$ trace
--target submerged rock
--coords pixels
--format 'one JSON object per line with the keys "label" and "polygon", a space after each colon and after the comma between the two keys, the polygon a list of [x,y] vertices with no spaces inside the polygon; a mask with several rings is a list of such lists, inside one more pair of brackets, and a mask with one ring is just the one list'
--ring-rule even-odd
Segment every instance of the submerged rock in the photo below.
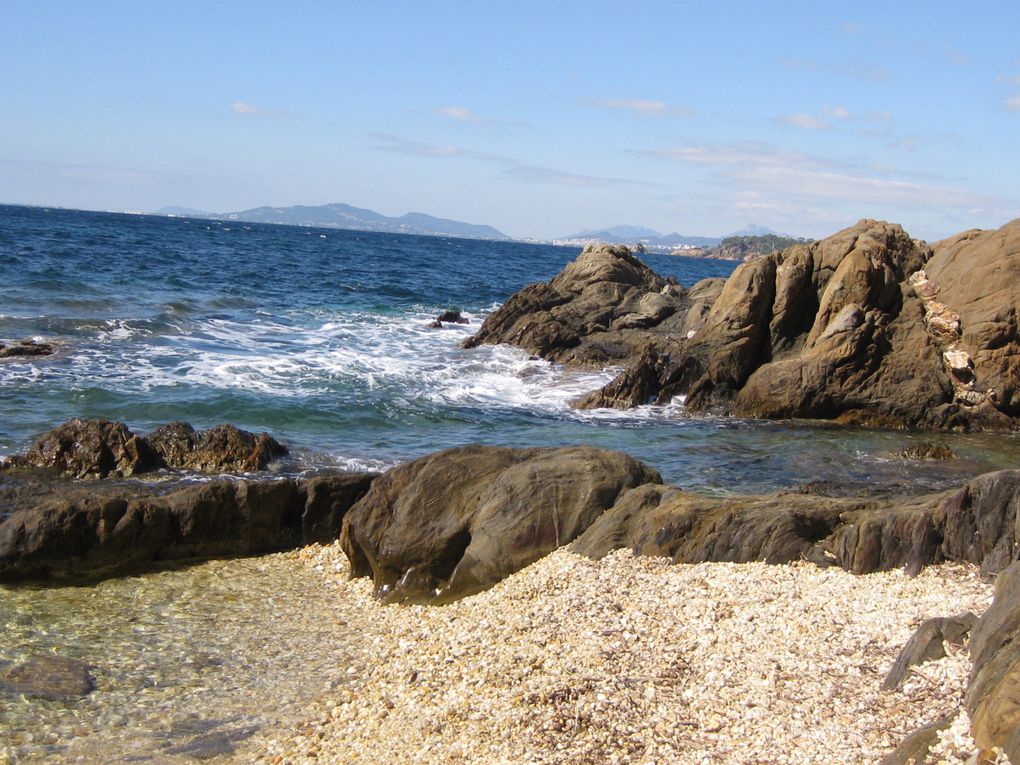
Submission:
{"label": "submerged rock", "polygon": [[17,341],[12,345],[6,345],[0,341],[0,359],[20,357],[34,357],[52,355],[56,349],[52,343],[42,342],[29,339]]}
{"label": "submerged rock", "polygon": [[84,697],[94,690],[95,683],[91,675],[89,666],[83,662],[65,657],[46,655],[34,655],[0,673],[0,690],[22,694],[47,700],[71,700]]}
{"label": "submerged rock", "polygon": [[904,449],[899,452],[899,456],[912,460],[930,460],[943,461],[955,459],[955,455],[949,446],[944,443],[940,443],[928,441],[911,446]]}
{"label": "submerged rock", "polygon": [[344,518],[340,543],[351,562],[352,576],[372,576],[379,594],[389,600],[440,602],[481,591],[576,537],[628,489],[661,479],[655,471],[624,454],[586,447],[551,449],[513,449],[483,446],[472,446],[443,451],[397,467],[384,474]]}

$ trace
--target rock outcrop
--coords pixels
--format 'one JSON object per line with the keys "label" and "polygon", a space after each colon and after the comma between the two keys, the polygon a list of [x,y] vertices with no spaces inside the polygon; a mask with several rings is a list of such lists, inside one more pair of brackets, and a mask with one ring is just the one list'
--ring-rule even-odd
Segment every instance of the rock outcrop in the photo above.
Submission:
{"label": "rock outcrop", "polygon": [[574,538],[630,488],[661,480],[656,472],[624,454],[585,447],[550,449],[516,449],[470,446],[440,452],[397,467],[384,474],[345,517],[340,542],[351,563],[352,576],[372,576],[378,593],[389,601],[441,602],[483,590]]}
{"label": "rock outcrop", "polygon": [[6,345],[0,341],[0,359],[30,357],[36,357],[52,355],[55,349],[53,343],[42,342],[29,339],[16,341],[11,345]]}
{"label": "rock outcrop", "polygon": [[203,431],[196,431],[186,423],[173,423],[157,429],[147,437],[134,434],[124,424],[103,419],[83,420],[74,418],[41,436],[24,455],[15,456],[8,461],[12,467],[51,469],[71,478],[97,478],[133,476],[165,468],[217,473],[232,472],[252,472],[265,469],[271,459],[287,453],[287,449],[266,433],[256,435],[225,424]]}
{"label": "rock outcrop", "polygon": [[997,577],[993,603],[974,628],[970,644],[972,671],[965,703],[972,722],[972,734],[976,743],[985,751],[997,747],[1004,751],[1012,762],[1020,762],[1020,642],[1017,638],[1020,633],[1020,563],[1013,563]]}
{"label": "rock outcrop", "polygon": [[202,558],[246,556],[278,551],[316,542],[336,541],[344,513],[367,492],[375,474],[337,474],[305,480],[241,480],[219,479],[203,483],[92,482],[88,485],[52,480],[41,481],[21,474],[0,479],[0,504],[5,514],[0,517],[0,581],[14,581],[28,579],[102,577],[132,572],[168,562]]}
{"label": "rock outcrop", "polygon": [[898,225],[866,219],[822,241],[799,245],[741,264],[725,282],[706,280],[687,290],[659,279],[623,247],[590,246],[550,282],[525,288],[492,314],[466,346],[496,342],[511,343],[549,359],[569,364],[629,366],[609,387],[580,399],[578,406],[625,408],[652,400],[661,404],[683,394],[689,411],[721,410],[748,417],[841,419],[856,424],[937,428],[1009,428],[1020,414],[1020,339],[1017,328],[1020,275],[1020,219],[994,231],[967,232],[930,246],[910,238]]}

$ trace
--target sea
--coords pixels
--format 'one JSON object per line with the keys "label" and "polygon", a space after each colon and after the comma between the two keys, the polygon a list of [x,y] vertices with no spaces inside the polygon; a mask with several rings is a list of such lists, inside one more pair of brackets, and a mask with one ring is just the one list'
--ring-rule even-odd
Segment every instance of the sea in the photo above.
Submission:
{"label": "sea", "polygon": [[[1013,439],[939,435],[959,456],[948,464],[903,461],[896,453],[930,434],[858,430],[818,423],[749,421],[725,417],[689,417],[680,402],[625,411],[571,409],[570,401],[608,382],[620,370],[576,371],[503,345],[463,350],[461,344],[499,304],[525,285],[551,278],[581,251],[571,247],[0,205],[0,343],[29,338],[58,344],[55,356],[0,360],[0,456],[23,451],[42,433],[73,417],[118,419],[142,434],[170,421],[188,421],[198,429],[225,422],[256,432],[268,431],[292,451],[274,470],[295,475],[328,468],[381,470],[439,449],[472,443],[524,446],[592,445],[627,452],[658,469],[665,480],[691,490],[718,493],[762,492],[827,481],[932,490],[959,483],[960,477],[1011,463],[1019,450]],[[688,286],[703,278],[729,276],[733,262],[649,253],[641,256],[651,268]],[[446,309],[460,310],[470,323],[431,330],[430,321]]]}
{"label": "sea", "polygon": [[[723,494],[834,487],[923,493],[960,485],[970,475],[1017,464],[1020,445],[1011,435],[949,434],[854,429],[820,422],[743,420],[724,416],[689,416],[680,401],[626,411],[571,409],[570,401],[612,379],[618,370],[573,371],[507,346],[460,347],[488,315],[522,286],[551,278],[581,251],[570,247],[0,205],[0,343],[32,338],[57,345],[53,356],[0,360],[0,457],[25,451],[40,434],[71,418],[106,417],[142,433],[174,420],[202,429],[225,421],[255,432],[268,431],[291,450],[270,469],[274,475],[302,476],[332,469],[382,470],[437,450],[472,443],[523,446],[587,444],[627,452],[658,469],[666,481],[692,491]],[[337,624],[328,593],[285,557],[213,562],[74,586],[0,586],[0,762],[247,762],[243,747],[255,736],[298,723],[342,690],[355,666],[357,626]],[[5,687],[5,672],[43,655],[86,662],[97,688],[83,699],[42,699]],[[646,253],[645,263],[684,285],[732,273],[731,262]],[[912,461],[899,455],[904,448],[931,440],[947,444],[957,456],[948,462]],[[460,310],[469,323],[430,329],[432,319],[448,309]]]}

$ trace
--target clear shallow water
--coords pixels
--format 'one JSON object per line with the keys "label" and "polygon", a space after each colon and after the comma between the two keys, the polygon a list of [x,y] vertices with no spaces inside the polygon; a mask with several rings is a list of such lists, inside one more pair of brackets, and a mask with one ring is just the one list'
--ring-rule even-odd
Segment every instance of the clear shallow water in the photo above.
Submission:
{"label": "clear shallow water", "polygon": [[[61,343],[57,357],[0,362],[0,455],[23,450],[38,434],[71,417],[109,417],[143,432],[171,420],[186,420],[201,428],[225,421],[253,430],[268,430],[294,449],[283,469],[295,472],[324,465],[382,468],[441,448],[475,442],[523,446],[586,443],[625,451],[649,462],[670,482],[705,491],[762,491],[819,480],[868,481],[919,488],[952,485],[961,475],[1013,464],[1020,448],[1013,438],[944,437],[963,459],[950,465],[910,464],[892,457],[897,450],[926,436],[683,417],[681,406],[626,411],[575,412],[568,401],[610,380],[613,374],[569,371],[506,347],[458,348],[489,311],[526,284],[550,278],[579,253],[576,249],[534,245],[0,206],[0,340],[34,337]],[[688,286],[703,277],[728,275],[733,263],[647,254],[650,266]],[[450,306],[463,310],[472,325],[431,331],[426,322]]]}

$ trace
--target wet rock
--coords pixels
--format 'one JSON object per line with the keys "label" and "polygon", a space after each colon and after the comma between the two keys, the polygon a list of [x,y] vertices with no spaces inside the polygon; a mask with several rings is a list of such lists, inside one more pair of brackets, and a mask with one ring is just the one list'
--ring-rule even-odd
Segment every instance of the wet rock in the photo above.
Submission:
{"label": "wet rock", "polygon": [[97,478],[133,476],[165,468],[211,472],[250,472],[265,469],[271,459],[287,453],[287,449],[266,433],[256,435],[225,424],[203,431],[195,431],[188,423],[176,422],[159,428],[147,437],[134,434],[122,423],[101,419],[86,420],[72,419],[40,437],[25,454],[13,457],[5,467],[50,469],[72,478]]}
{"label": "wet rock", "polygon": [[132,433],[124,424],[103,419],[85,420],[73,419],[40,437],[24,456],[13,460],[15,466],[27,466],[54,469],[65,475],[76,478],[104,478],[108,476],[128,476],[158,469],[162,465],[159,456],[144,439]]}
{"label": "wet rock", "polygon": [[286,448],[266,433],[256,435],[227,424],[222,424],[205,431],[195,431],[188,423],[176,422],[156,429],[148,436],[148,440],[167,467],[205,472],[252,472],[264,469],[274,457],[287,454]]}
{"label": "wet rock", "polygon": [[28,339],[17,341],[10,345],[6,345],[0,341],[0,359],[6,358],[47,356],[53,354],[55,349],[52,343],[40,342]]}
{"label": "wet rock", "polygon": [[84,697],[94,690],[95,684],[87,664],[70,658],[48,655],[35,655],[5,670],[0,676],[0,689],[48,700],[71,700]]}
{"label": "wet rock", "polygon": [[19,477],[0,484],[0,505],[11,513],[0,521],[0,581],[111,576],[145,569],[171,561],[264,554],[314,542],[331,541],[329,534],[338,530],[343,514],[367,491],[374,474],[344,474],[307,480],[216,480],[201,484],[164,483],[152,485],[135,482],[94,482],[87,487],[60,481],[34,481]]}
{"label": "wet rock", "polygon": [[443,328],[444,323],[469,324],[468,320],[461,315],[460,311],[454,310],[447,310],[435,318],[428,326],[431,328]]}
{"label": "wet rock", "polygon": [[913,445],[904,449],[899,452],[899,456],[912,460],[930,460],[943,461],[955,459],[955,455],[949,446],[944,443],[927,441],[922,443]]}
{"label": "wet rock", "polygon": [[993,603],[974,627],[970,645],[972,670],[965,703],[972,722],[972,734],[976,744],[983,749],[1001,748],[1013,763],[1020,761],[1020,642],[1016,639],[1020,631],[1020,564],[1014,563],[997,576]]}
{"label": "wet rock", "polygon": [[590,393],[571,403],[572,407],[578,409],[591,409],[604,408],[627,409],[656,401],[661,387],[660,381],[664,361],[655,351],[649,350],[644,353],[637,362],[604,387]]}
{"label": "wet rock", "polygon": [[901,650],[882,683],[882,690],[891,690],[899,688],[906,678],[910,668],[946,656],[945,643],[963,646],[978,619],[972,612],[952,617],[938,617],[927,620],[921,624]]}
{"label": "wet rock", "polygon": [[379,594],[390,601],[442,602],[483,590],[556,548],[573,540],[626,490],[645,483],[661,481],[656,472],[624,454],[585,447],[553,449],[511,449],[473,445],[440,452],[397,467],[384,474],[344,518],[340,543],[351,562],[352,576],[372,576]]}

